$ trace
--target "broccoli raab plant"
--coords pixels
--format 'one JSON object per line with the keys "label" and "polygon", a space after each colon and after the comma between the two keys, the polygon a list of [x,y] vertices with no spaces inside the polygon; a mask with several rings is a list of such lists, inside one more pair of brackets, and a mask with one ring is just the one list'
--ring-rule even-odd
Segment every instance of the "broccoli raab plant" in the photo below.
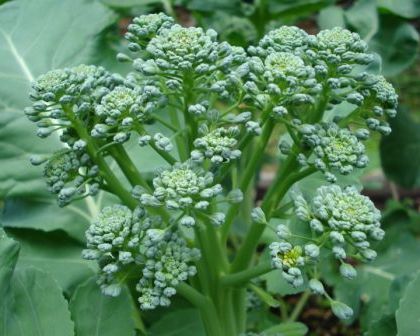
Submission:
{"label": "broccoli raab plant", "polygon": [[[258,44],[246,50],[218,41],[216,31],[182,27],[162,13],[136,17],[125,35],[130,53],[117,55],[118,60],[132,63],[133,72],[124,77],[92,64],[52,70],[36,79],[30,94],[34,104],[24,112],[38,127],[37,134],[43,138],[56,133],[64,146],[47,157],[33,157],[32,164],[45,164],[44,173],[49,190],[56,194],[60,207],[104,190],[118,197],[120,203],[104,208],[92,222],[86,233],[87,245],[82,258],[97,261],[99,268],[97,281],[104,295],[118,296],[123,286],[128,286],[135,295],[141,311],[169,305],[177,294],[199,309],[207,335],[238,335],[262,330],[247,330],[247,289],[260,286],[254,279],[274,269],[281,270],[282,277],[294,287],[304,286],[308,292],[325,297],[335,315],[342,319],[352,317],[352,309],[332,297],[324,286],[320,263],[327,258],[334,260],[342,277],[350,279],[358,276],[353,264],[372,261],[376,255],[370,244],[383,238],[384,232],[380,227],[380,211],[354,186],[341,187],[337,179],[369,164],[363,143],[374,131],[386,135],[391,131],[386,119],[396,114],[397,96],[393,88],[382,76],[368,73],[367,68],[374,59],[358,35],[342,28],[336,28],[311,35],[296,27],[283,26],[266,34]],[[276,138],[281,158],[275,178],[261,200],[254,198],[259,169],[269,144]],[[152,179],[135,163],[148,160],[133,149],[133,141],[140,147],[151,147],[165,162]],[[321,172],[325,182],[310,198],[299,192],[296,183],[315,172]],[[264,230],[273,230],[277,238],[266,246],[259,244]],[[271,224],[275,218],[296,218],[276,227]],[[335,113],[335,106],[346,103],[348,113]],[[288,136],[279,136],[283,130]]]}

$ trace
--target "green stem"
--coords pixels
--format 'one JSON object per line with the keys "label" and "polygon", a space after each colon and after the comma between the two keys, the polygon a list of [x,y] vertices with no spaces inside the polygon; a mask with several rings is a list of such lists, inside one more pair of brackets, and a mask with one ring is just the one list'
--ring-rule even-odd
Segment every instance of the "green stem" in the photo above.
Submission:
{"label": "green stem", "polygon": [[93,161],[97,164],[104,179],[105,180],[110,191],[120,198],[121,201],[130,208],[133,209],[139,204],[124,187],[120,183],[120,182],[109,167],[107,163],[100,152],[95,140],[90,137],[84,125],[77,119],[72,116],[72,112],[64,109],[69,119],[72,123],[74,127],[80,138],[86,142],[86,148],[89,155]]}
{"label": "green stem", "polygon": [[209,242],[211,246],[215,248],[216,253],[215,258],[219,261],[221,265],[222,271],[227,271],[229,264],[228,262],[226,253],[224,253],[221,243],[220,237],[218,233],[212,223],[208,223],[207,225],[207,229]]}
{"label": "green stem", "polygon": [[[247,162],[247,167],[241,179],[239,186],[243,193],[246,193],[250,185],[250,183],[258,165],[263,157],[264,151],[272,132],[274,128],[274,124],[270,119],[265,125],[262,134],[249,162]],[[238,212],[240,205],[239,203],[230,206],[226,218],[225,222],[221,230],[222,234],[222,241],[226,242],[228,235],[234,220]]]}
{"label": "green stem", "polygon": [[115,160],[128,180],[132,186],[139,185],[150,191],[150,187],[147,183],[143,178],[138,170],[127,153],[124,147],[120,144],[108,148],[108,151]]}
{"label": "green stem", "polygon": [[243,287],[239,289],[235,289],[233,293],[233,303],[237,310],[236,315],[237,313],[237,328],[238,334],[240,334],[245,333],[246,329],[247,306],[246,301],[246,288]]}
{"label": "green stem", "polygon": [[289,318],[289,322],[294,322],[298,318],[306,304],[311,294],[310,291],[305,291],[300,298],[298,302],[294,308]]}
{"label": "green stem", "polygon": [[[153,141],[150,141],[149,144],[151,147],[153,149],[165,160],[171,165],[173,165],[177,160],[171,155],[167,152],[160,149],[159,149]],[[143,126],[139,123],[135,123],[135,129],[138,134],[141,135],[147,134],[147,133]]]}
{"label": "green stem", "polygon": [[[187,160],[189,156],[188,150],[186,146],[185,145],[185,139],[181,137],[180,138],[178,134],[175,136],[175,140],[177,147],[180,159],[183,162]],[[179,130],[182,130],[181,125],[179,121],[179,117],[176,109],[171,109],[170,111],[170,115],[171,121],[175,127]]]}
{"label": "green stem", "polygon": [[224,323],[226,326],[227,335],[238,335],[236,323],[236,311],[235,307],[233,303],[233,294],[231,289],[230,289],[225,290],[221,292],[221,296],[219,300],[221,304],[224,308],[224,312],[222,312],[222,317],[224,317]]}
{"label": "green stem", "polygon": [[261,207],[265,213],[272,207],[272,202],[274,198],[277,193],[279,188],[286,178],[293,170],[297,168],[298,165],[296,161],[296,155],[292,152],[287,158],[283,165],[281,167],[281,173],[277,174],[276,178],[266,193],[263,199]]}
{"label": "green stem", "polygon": [[181,282],[177,287],[178,294],[180,294],[192,304],[198,308],[202,316],[208,336],[220,336],[224,335],[221,328],[219,318],[216,311],[215,307],[212,301],[207,297],[202,294],[192,287],[185,283]]}
{"label": "green stem", "polygon": [[155,114],[153,116],[153,119],[157,120],[159,122],[164,126],[174,132],[176,132],[179,130],[171,124],[170,123],[159,116]]}
{"label": "green stem", "polygon": [[260,237],[262,234],[267,224],[262,224],[254,223],[250,228],[247,233],[245,239],[240,248],[232,264],[231,270],[234,272],[244,269],[250,265],[253,256]]}
{"label": "green stem", "polygon": [[195,235],[199,246],[202,253],[203,264],[204,264],[205,273],[201,274],[201,277],[206,278],[202,280],[207,282],[209,292],[214,296],[216,292],[216,284],[219,272],[215,262],[212,259],[215,254],[213,247],[207,239],[206,232],[204,227],[200,227],[196,224],[194,228]]}
{"label": "green stem", "polygon": [[274,186],[276,189],[277,187],[277,192],[273,198],[272,206],[266,209],[263,202],[263,210],[266,210],[268,218],[271,218],[273,213],[274,207],[276,207],[293,184],[300,180],[301,180],[305,177],[311,175],[318,170],[314,167],[309,167],[301,171],[290,175],[283,181],[284,182]]}
{"label": "green stem", "polygon": [[153,149],[166,161],[171,165],[175,164],[177,161],[172,155],[167,152],[162,150],[158,148],[154,142],[149,142],[149,144],[151,147]]}
{"label": "green stem", "polygon": [[222,286],[241,286],[252,279],[259,276],[269,272],[273,269],[270,262],[264,262],[254,267],[246,269],[246,270],[231,274],[226,275],[220,279]]}
{"label": "green stem", "polygon": [[176,13],[172,5],[172,4],[171,0],[161,0],[162,5],[166,14],[167,14],[175,19],[177,18]]}

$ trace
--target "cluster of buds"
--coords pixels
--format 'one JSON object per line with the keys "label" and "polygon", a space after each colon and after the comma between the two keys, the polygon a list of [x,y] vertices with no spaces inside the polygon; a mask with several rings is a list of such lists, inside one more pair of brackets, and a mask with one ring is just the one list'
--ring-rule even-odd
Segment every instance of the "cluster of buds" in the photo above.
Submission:
{"label": "cluster of buds", "polygon": [[365,132],[362,129],[354,134],[347,128],[340,128],[336,123],[323,123],[312,125],[304,124],[299,126],[299,131],[302,135],[302,142],[308,153],[313,153],[315,158],[312,160],[311,156],[300,153],[298,159],[301,164],[307,166],[313,166],[324,173],[328,181],[332,182],[336,182],[336,178],[334,174],[336,171],[344,175],[351,173],[356,168],[363,168],[367,166],[368,162],[368,158],[365,152],[365,147],[359,138],[364,139]]}
{"label": "cluster of buds", "polygon": [[343,189],[336,185],[319,187],[310,203],[301,195],[296,196],[294,201],[295,215],[308,226],[302,231],[311,231],[307,236],[300,231],[297,235],[287,226],[283,224],[279,225],[276,232],[280,240],[269,244],[272,263],[273,267],[282,270],[282,275],[286,281],[295,287],[303,286],[306,279],[308,286],[313,293],[325,296],[329,301],[335,315],[343,320],[351,317],[353,313],[351,309],[343,303],[332,299],[325,290],[323,284],[318,278],[318,274],[314,271],[321,257],[332,256],[340,262],[339,271],[342,277],[353,280],[357,275],[357,270],[348,262],[349,258],[366,262],[371,261],[376,257],[376,253],[371,247],[371,241],[377,241],[383,238],[384,232],[380,227],[380,213],[369,199],[361,194],[353,187],[347,187]]}
{"label": "cluster of buds", "polygon": [[198,167],[193,167],[189,162],[181,164],[179,163],[168,169],[161,172],[153,180],[154,190],[153,194],[143,193],[140,197],[140,201],[143,206],[155,207],[159,207],[163,206],[170,210],[181,211],[182,214],[179,220],[179,223],[188,227],[195,225],[196,221],[196,214],[201,213],[205,214],[209,211],[211,215],[209,219],[216,225],[221,225],[224,221],[224,214],[219,212],[211,213],[211,203],[222,191],[221,185],[217,184],[213,184],[213,174]]}
{"label": "cluster of buds", "polygon": [[132,23],[127,27],[126,39],[130,42],[128,46],[129,49],[134,52],[142,50],[151,39],[156,36],[160,29],[170,28],[174,23],[174,19],[162,13],[152,14],[140,16],[134,18]]}
{"label": "cluster of buds", "polygon": [[141,241],[145,234],[146,230],[151,227],[152,221],[149,217],[145,216],[144,210],[140,208],[133,212],[125,206],[121,205],[112,205],[114,206],[105,207],[91,224],[86,232],[87,248],[83,251],[82,255],[85,259],[97,261],[100,269],[99,273],[98,282],[103,293],[110,296],[119,296],[124,278],[132,266],[138,264],[142,261],[139,257],[139,252]]}
{"label": "cluster of buds", "polygon": [[136,129],[140,132],[143,130],[142,123],[150,117],[150,113],[162,106],[164,100],[158,87],[151,85],[129,87],[129,83],[127,80],[127,86],[117,86],[102,98],[100,102],[95,108],[95,114],[98,118],[99,122],[95,124],[91,132],[92,137],[99,138],[103,138],[112,137],[112,140],[118,143],[126,142],[129,139],[131,130]]}
{"label": "cluster of buds", "polygon": [[294,287],[298,287],[304,284],[305,267],[312,265],[317,262],[320,253],[320,249],[317,245],[310,243],[303,246],[299,245],[293,245],[290,241],[290,233],[287,227],[283,225],[279,225],[277,229],[277,234],[281,241],[271,243],[269,246],[272,263],[273,267],[282,270],[282,275],[286,281]]}
{"label": "cluster of buds", "polygon": [[92,223],[86,232],[87,248],[83,252],[83,258],[97,261],[100,269],[98,279],[98,283],[103,293],[110,296],[118,296],[127,276],[134,277],[139,276],[139,281],[136,288],[139,293],[140,308],[144,310],[153,309],[159,306],[169,306],[171,297],[177,293],[175,287],[181,282],[196,274],[196,267],[190,264],[200,258],[200,252],[196,249],[187,247],[184,239],[174,232],[157,228],[160,224],[159,218],[149,217],[143,208],[138,208],[133,211],[122,205],[113,205],[103,209],[99,215]]}
{"label": "cluster of buds", "polygon": [[207,126],[199,128],[202,134],[203,132],[203,136],[194,140],[194,147],[196,148],[191,154],[192,161],[201,162],[206,158],[210,159],[212,163],[217,165],[232,160],[239,158],[241,154],[240,150],[236,148],[238,142],[236,138],[239,132],[239,128],[236,125],[228,128],[216,128],[215,130],[209,131]]}
{"label": "cluster of buds", "polygon": [[[393,87],[381,76],[369,74],[366,70],[366,66],[373,62],[374,58],[372,54],[367,53],[367,45],[358,35],[342,28],[336,28],[329,30],[323,30],[316,35],[310,35],[298,28],[284,26],[268,33],[260,42],[258,46],[248,48],[249,53],[253,56],[249,61],[249,66],[253,69],[257,79],[252,87],[256,100],[265,102],[271,101],[289,111],[288,120],[298,118],[304,123],[313,119],[312,113],[316,119],[316,108],[330,108],[343,102],[348,102],[354,106],[350,121],[355,121],[359,118],[364,119],[368,128],[387,135],[391,130],[384,117],[394,117],[396,113],[397,101],[397,96]],[[302,105],[310,104],[313,108],[298,108]],[[327,102],[322,100],[328,96]]]}
{"label": "cluster of buds", "polygon": [[57,151],[50,156],[37,155],[33,155],[30,160],[33,165],[45,164],[43,174],[46,181],[47,187],[50,192],[57,195],[58,206],[65,206],[74,200],[81,199],[87,196],[92,196],[98,193],[102,179],[99,175],[99,170],[98,166],[94,165],[89,156],[85,151],[83,141],[80,140],[75,143],[74,150],[68,149],[64,149]]}
{"label": "cluster of buds", "polygon": [[94,110],[96,105],[101,99],[105,95],[113,88],[123,82],[123,78],[117,75],[113,75],[107,72],[104,68],[100,67],[84,65],[80,65],[76,67],[53,70],[39,77],[34,83],[30,97],[34,102],[32,106],[25,109],[25,112],[29,119],[37,124],[38,128],[37,135],[41,137],[46,137],[56,131],[60,131],[67,136],[62,137],[62,141],[67,143],[70,147],[79,138],[74,131],[74,123],[76,119],[85,127],[90,130],[93,126],[94,120]]}
{"label": "cluster of buds", "polygon": [[376,252],[370,248],[371,245],[370,240],[377,241],[382,239],[384,235],[384,231],[380,228],[380,222],[381,216],[379,211],[368,197],[362,195],[353,187],[347,187],[343,189],[336,185],[331,185],[318,188],[316,195],[309,204],[302,196],[295,197],[295,213],[298,218],[308,223],[313,233],[325,241],[325,247],[330,247],[334,257],[342,262],[349,256],[364,261],[372,261],[376,256]]}
{"label": "cluster of buds", "polygon": [[185,240],[181,238],[175,233],[169,231],[163,233],[158,237],[154,236],[151,242],[152,246],[144,246],[147,248],[152,248],[153,253],[148,252],[146,261],[142,272],[142,276],[137,284],[136,288],[140,295],[138,300],[140,304],[140,308],[144,310],[154,309],[159,306],[169,306],[171,302],[169,298],[176,294],[176,286],[196,274],[196,267],[190,264],[200,258],[200,253],[198,249],[187,247]]}

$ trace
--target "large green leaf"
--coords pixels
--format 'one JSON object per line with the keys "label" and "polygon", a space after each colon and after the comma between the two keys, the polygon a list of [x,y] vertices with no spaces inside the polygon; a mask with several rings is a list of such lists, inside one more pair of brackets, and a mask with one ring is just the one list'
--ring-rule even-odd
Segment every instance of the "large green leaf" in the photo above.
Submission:
{"label": "large green leaf", "polygon": [[385,173],[388,177],[402,186],[407,188],[420,186],[420,124],[415,122],[405,110],[400,110],[396,118],[391,120],[392,133],[388,136],[382,138],[380,150],[382,165]]}
{"label": "large green leaf", "polygon": [[147,5],[153,5],[160,4],[164,1],[162,0],[100,0],[102,3],[108,6],[118,8],[122,8],[139,7],[139,6],[143,7]]}
{"label": "large green leaf", "polygon": [[70,309],[75,325],[76,336],[131,336],[135,334],[133,319],[131,317],[131,303],[128,291],[124,290],[118,297],[108,297],[103,295],[100,290],[93,277],[77,288],[70,302]]}
{"label": "large green leaf", "polygon": [[407,287],[404,297],[401,299],[400,303],[399,308],[396,313],[396,319],[398,334],[400,336],[405,336],[418,335],[420,328],[420,311],[419,307],[420,295],[420,271],[411,283]]}
{"label": "large green leaf", "polygon": [[12,276],[15,265],[18,257],[19,251],[19,244],[12,239],[7,237],[4,231],[0,228],[0,297],[4,298],[8,292],[10,280]]}
{"label": "large green leaf", "polygon": [[15,271],[11,284],[11,288],[9,294],[6,298],[2,297],[1,304],[4,310],[0,320],[0,332],[2,336],[68,336],[74,336],[74,326],[71,320],[67,302],[64,297],[57,283],[47,274],[34,268],[30,268]]}
{"label": "large green leaf", "polygon": [[54,138],[47,140],[38,139],[34,134],[34,126],[27,121],[22,111],[25,106],[29,104],[28,93],[31,81],[41,74],[55,68],[75,65],[85,62],[89,62],[91,55],[95,49],[96,36],[106,27],[113,22],[115,16],[109,9],[97,2],[84,0],[65,1],[47,0],[34,1],[28,0],[9,2],[0,7],[0,60],[0,140],[0,196],[13,195],[25,195],[44,192],[45,188],[43,183],[39,181],[40,170],[30,167],[28,159],[32,153],[49,153],[58,146]]}
{"label": "large green leaf", "polygon": [[286,15],[300,16],[309,15],[317,11],[326,6],[333,4],[334,0],[285,0],[281,1],[273,0],[268,0],[268,6],[270,14],[277,16],[288,16]]}
{"label": "large green leaf", "polygon": [[[85,232],[92,217],[96,215],[98,209],[92,209],[92,213],[84,209],[85,202],[81,201],[67,206],[63,208],[58,207],[56,201],[52,198],[40,198],[36,199],[16,198],[10,198],[5,200],[3,211],[0,217],[1,225],[8,228],[26,228],[39,230],[49,232],[56,230],[63,230],[70,236],[82,242],[85,242]],[[51,214],[56,212],[57,216],[52,217]],[[91,202],[95,205],[97,203]]]}
{"label": "large green leaf", "polygon": [[403,17],[412,19],[420,16],[420,1],[418,0],[375,0],[379,8],[385,9],[395,14]]}
{"label": "large green leaf", "polygon": [[59,232],[47,233],[43,233],[32,230],[19,230],[9,230],[8,233],[21,244],[21,250],[17,265],[17,268],[24,268],[33,266],[46,272],[53,276],[63,290],[69,292],[82,281],[93,275],[96,267],[93,262],[82,259],[81,254],[83,246]]}
{"label": "large green leaf", "polygon": [[330,6],[328,7],[323,9],[319,12],[318,19],[318,24],[321,30],[322,29],[331,29],[335,27],[345,27],[345,23],[344,12],[343,8],[338,6]]}
{"label": "large green leaf", "polygon": [[383,71],[382,71],[385,76],[394,76],[406,69],[415,61],[419,42],[419,35],[415,28],[408,23],[391,16],[380,16],[380,24],[378,32],[370,42],[369,45],[370,49],[380,54],[382,58]]}
{"label": "large green leaf", "polygon": [[[353,281],[343,280],[336,284],[335,292],[338,297],[357,311],[359,308],[360,300],[354,300],[355,295],[366,304],[361,309],[360,319],[362,327],[367,330],[371,327],[372,323],[380,319],[385,315],[392,314],[395,307],[393,302],[396,295],[395,288],[402,287],[395,283],[401,281],[401,278],[414,272],[420,269],[420,260],[418,257],[420,253],[420,242],[410,235],[406,234],[399,237],[387,251],[379,255],[375,261],[369,264],[358,267],[358,277]],[[349,293],[354,294],[349,296]]]}
{"label": "large green leaf", "polygon": [[397,332],[395,318],[393,314],[388,314],[390,315],[385,315],[378,320],[373,322],[368,331],[366,335],[367,336],[393,336],[397,335]]}
{"label": "large green leaf", "polygon": [[345,17],[349,25],[355,30],[359,33],[364,40],[368,41],[377,33],[379,24],[377,10],[376,6],[374,1],[368,0],[359,0],[345,12]]}
{"label": "large green leaf", "polygon": [[200,0],[187,0],[186,3],[187,8],[191,10],[204,11],[214,11],[218,10],[231,11],[231,12],[239,9],[240,7],[240,1],[238,0],[233,0],[229,1],[223,0],[208,0],[204,1]]}
{"label": "large green leaf", "polygon": [[287,323],[282,323],[265,330],[264,329],[263,335],[272,336],[305,336],[308,331],[308,330],[307,326],[302,323],[298,322],[285,322]]}
{"label": "large green leaf", "polygon": [[183,336],[188,335],[201,336],[205,336],[205,333],[200,316],[197,310],[193,309],[183,309],[168,313],[158,321],[150,327],[149,332],[149,336]]}

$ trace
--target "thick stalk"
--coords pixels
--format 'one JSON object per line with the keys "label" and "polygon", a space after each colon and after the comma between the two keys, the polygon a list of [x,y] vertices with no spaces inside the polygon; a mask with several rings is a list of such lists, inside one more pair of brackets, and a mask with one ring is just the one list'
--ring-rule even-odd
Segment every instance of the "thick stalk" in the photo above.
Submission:
{"label": "thick stalk", "polygon": [[246,288],[244,287],[242,288],[233,290],[233,301],[235,308],[236,306],[237,312],[236,310],[237,318],[236,316],[237,330],[239,335],[246,332],[246,327],[247,308],[246,299]]}
{"label": "thick stalk", "polygon": [[[250,160],[247,163],[247,167],[242,177],[239,187],[245,194],[250,186],[250,183],[258,165],[260,163],[264,153],[265,148],[268,142],[272,132],[274,128],[274,124],[270,119],[265,125],[262,134]],[[222,241],[226,242],[229,232],[233,223],[233,221],[237,214],[240,206],[240,204],[234,204],[230,206],[227,214],[225,222],[221,230],[222,234]]]}
{"label": "thick stalk", "polygon": [[150,187],[147,183],[143,178],[138,170],[127,153],[125,149],[122,145],[118,144],[109,148],[108,150],[110,154],[115,160],[123,173],[132,186],[139,185],[150,191]]}
{"label": "thick stalk", "polygon": [[178,135],[183,134],[183,129],[179,120],[178,111],[174,108],[170,110],[170,117],[171,121],[178,130],[179,130],[180,134],[175,134],[175,140],[179,155],[181,161],[183,162],[187,160],[189,156],[188,150],[186,146],[185,145],[185,139],[184,139]]}
{"label": "thick stalk", "polygon": [[207,225],[208,239],[210,244],[214,247],[215,253],[216,253],[214,257],[218,260],[218,265],[219,263],[221,267],[220,271],[225,272],[226,272],[229,266],[227,256],[221,244],[220,237],[218,233],[212,223],[208,223]]}
{"label": "thick stalk", "polygon": [[177,290],[179,294],[180,294],[192,304],[198,308],[202,317],[205,327],[208,336],[220,336],[224,335],[220,323],[215,307],[212,301],[207,297],[202,294],[192,287],[185,283],[181,283],[177,286]]}
{"label": "thick stalk", "polygon": [[236,308],[234,305],[232,298],[233,298],[231,289],[224,288],[220,288],[218,301],[219,305],[219,314],[223,322],[223,325],[227,336],[234,335],[238,335],[236,321]]}

